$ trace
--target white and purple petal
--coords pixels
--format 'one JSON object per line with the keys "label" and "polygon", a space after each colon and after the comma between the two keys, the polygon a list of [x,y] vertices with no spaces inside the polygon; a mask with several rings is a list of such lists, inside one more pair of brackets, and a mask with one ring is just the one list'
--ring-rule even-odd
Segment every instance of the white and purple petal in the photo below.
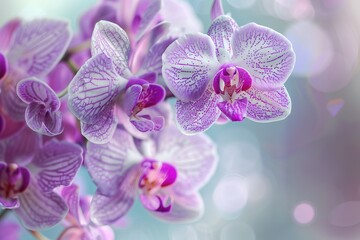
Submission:
{"label": "white and purple petal", "polygon": [[98,121],[97,116],[102,115],[104,111],[109,109],[109,106],[114,104],[115,99],[119,93],[125,86],[126,80],[119,76],[114,69],[113,66],[112,60],[104,54],[99,54],[89,60],[83,65],[70,84],[69,87],[68,106],[71,111],[81,122],[88,123],[92,123]]}
{"label": "white and purple petal", "polygon": [[213,21],[208,31],[208,34],[211,38],[215,45],[216,49],[216,54],[217,58],[220,63],[224,63],[228,62],[233,54],[233,51],[231,43],[232,38],[235,31],[235,30],[239,28],[236,22],[229,16],[225,15],[221,15]]}
{"label": "white and purple petal", "polygon": [[259,122],[270,122],[277,121],[281,120],[285,118],[290,114],[291,110],[291,100],[285,87],[276,90],[268,91],[261,91],[254,88],[251,88],[242,94],[242,96],[247,98],[248,102],[247,107],[247,113],[246,117],[254,121]]}
{"label": "white and purple petal", "polygon": [[206,130],[211,127],[216,120],[217,120],[221,113],[220,109],[217,107],[217,103],[220,101],[221,97],[214,92],[210,85],[209,86],[198,100],[191,102],[183,102],[179,99],[176,103],[176,119],[181,131],[185,134],[189,135],[198,133]]}
{"label": "white and purple petal", "polygon": [[246,115],[247,105],[247,99],[245,98],[242,99],[236,99],[232,101],[228,100],[229,101],[223,101],[218,103],[217,105],[224,115],[230,119],[232,121],[243,121]]}
{"label": "white and purple petal", "polygon": [[67,186],[71,183],[82,163],[82,148],[78,145],[66,142],[60,142],[53,140],[48,142],[45,146],[34,155],[32,163],[34,167],[34,173],[37,180],[38,185],[41,191],[46,192],[50,192],[56,187],[63,185],[63,186]]}
{"label": "white and purple petal", "polygon": [[19,199],[20,207],[14,210],[24,227],[28,229],[37,230],[46,228],[51,227],[55,225],[61,221],[65,216],[68,210],[66,204],[61,197],[56,194],[52,192],[42,192],[38,187],[35,180],[31,179],[28,187],[24,193],[20,194]]}
{"label": "white and purple petal", "polygon": [[170,125],[154,136],[154,140],[156,143],[157,154],[153,158],[162,162],[167,162],[174,166],[177,172],[176,183],[174,187],[180,192],[184,194],[188,194],[198,190],[208,181],[213,174],[217,166],[218,158],[215,144],[205,134],[201,134],[190,136],[183,135],[174,125]]}
{"label": "white and purple petal", "polygon": [[162,57],[163,64],[162,73],[165,82],[173,94],[182,101],[186,102],[198,100],[205,91],[208,84],[214,76],[219,66],[216,58],[215,47],[210,37],[204,34],[199,33],[197,34],[189,34],[179,38],[171,44],[165,51]]}
{"label": "white and purple petal", "polygon": [[117,116],[115,116],[114,111],[115,111],[114,106],[110,105],[108,105],[101,113],[94,117],[93,121],[90,123],[80,122],[82,135],[88,139],[91,142],[98,144],[103,144],[108,142],[112,137],[116,129],[118,122]]}
{"label": "white and purple petal", "polygon": [[16,31],[14,35],[13,43],[7,55],[10,63],[12,65],[19,71],[29,76],[44,76],[51,71],[53,67],[57,64],[65,52],[70,42],[71,36],[70,30],[67,22],[47,19],[38,19],[22,24]]}
{"label": "white and purple petal", "polygon": [[129,56],[130,50],[130,43],[128,37],[126,33],[122,28],[115,24],[107,21],[102,20],[98,22],[95,26],[92,37],[91,42],[91,51],[93,56],[103,53],[113,61],[114,67],[116,72],[120,75],[124,77],[128,77],[130,75],[130,71],[128,67]]}
{"label": "white and purple petal", "polygon": [[121,182],[118,186],[117,192],[110,196],[103,195],[100,191],[96,192],[92,200],[90,209],[92,222],[98,225],[106,225],[111,224],[115,222],[125,215],[129,210],[133,204],[136,194],[136,180],[139,176],[139,171],[138,166],[134,166],[125,173]]}
{"label": "white and purple petal", "polygon": [[232,58],[235,64],[246,69],[250,74],[252,78],[252,86],[260,90],[272,90],[282,87],[292,72],[295,62],[295,54],[289,41],[289,40],[279,33],[271,29],[254,23],[250,23],[240,28],[235,32],[232,40],[233,54]]}
{"label": "white and purple petal", "polygon": [[120,182],[122,178],[121,177],[127,169],[131,165],[141,161],[142,157],[136,148],[132,136],[122,129],[117,129],[114,134],[113,138],[107,144],[96,144],[89,142],[87,144],[87,151],[85,157],[85,164],[93,180],[103,194],[108,194],[118,190],[113,186],[117,186]]}

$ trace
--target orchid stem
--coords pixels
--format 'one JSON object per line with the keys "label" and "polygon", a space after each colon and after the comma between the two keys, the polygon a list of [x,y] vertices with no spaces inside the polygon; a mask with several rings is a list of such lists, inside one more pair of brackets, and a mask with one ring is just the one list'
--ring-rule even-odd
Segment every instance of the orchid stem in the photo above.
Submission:
{"label": "orchid stem", "polygon": [[65,59],[67,60],[65,61],[68,66],[74,75],[76,75],[77,71],[78,73],[79,68],[75,62],[70,58],[67,58],[69,59]]}
{"label": "orchid stem", "polygon": [[10,212],[9,209],[5,209],[1,211],[0,216],[0,221],[2,219]]}
{"label": "orchid stem", "polygon": [[27,230],[38,240],[50,240],[47,238],[39,232],[37,231],[31,230]]}
{"label": "orchid stem", "polygon": [[67,96],[68,91],[68,87],[65,88],[65,89],[58,93],[57,92],[57,96],[59,99],[65,96],[66,94]]}
{"label": "orchid stem", "polygon": [[91,44],[91,40],[89,40],[91,39],[87,40],[83,42],[82,42],[74,47],[70,48],[67,50],[67,54],[72,55],[76,53],[81,52],[90,48]]}

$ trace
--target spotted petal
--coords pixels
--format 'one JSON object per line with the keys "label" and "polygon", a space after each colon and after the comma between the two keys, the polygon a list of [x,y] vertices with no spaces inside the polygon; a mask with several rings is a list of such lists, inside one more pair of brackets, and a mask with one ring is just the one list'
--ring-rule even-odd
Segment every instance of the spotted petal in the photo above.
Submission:
{"label": "spotted petal", "polygon": [[214,76],[219,67],[216,58],[215,47],[210,37],[204,34],[199,33],[197,34],[189,34],[182,37],[173,42],[165,51],[162,58],[163,62],[162,72],[165,82],[173,94],[182,101],[186,102],[190,101],[194,101],[200,98],[203,94],[209,82]]}
{"label": "spotted petal", "polygon": [[91,215],[91,219],[95,224],[102,225],[106,225],[111,224],[115,222],[126,214],[129,210],[133,204],[136,194],[136,180],[139,174],[137,166],[135,166],[125,173],[123,179],[119,185],[117,192],[111,196],[102,195],[99,191],[96,192],[91,203],[91,207],[90,209]]}
{"label": "spotted petal", "polygon": [[29,229],[37,230],[54,226],[62,220],[65,216],[68,210],[68,209],[64,201],[56,194],[52,192],[45,193],[40,190],[37,186],[35,180],[31,179],[30,183],[26,191],[22,193],[19,197],[20,207],[14,210],[17,215],[24,226]]}
{"label": "spotted petal", "polygon": [[71,38],[68,23],[63,21],[44,19],[38,19],[22,24],[17,30],[14,35],[14,40],[11,48],[8,53],[9,63],[14,66],[20,71],[29,76],[43,76],[50,72],[55,65],[59,62],[69,44]]}
{"label": "spotted petal", "polygon": [[222,98],[214,92],[209,86],[204,94],[198,100],[191,102],[183,102],[179,100],[176,103],[176,119],[181,131],[185,134],[195,134],[206,130],[211,127],[213,123],[217,120],[221,113],[221,112],[217,106],[217,102]]}
{"label": "spotted petal", "polygon": [[62,185],[67,186],[71,183],[82,163],[82,148],[79,146],[71,143],[65,142],[60,142],[53,140],[49,142],[40,150],[37,153],[34,157],[32,163],[36,168],[37,176],[36,174],[37,181],[41,191],[46,192],[52,191],[56,187]]}
{"label": "spotted petal", "polygon": [[285,82],[292,72],[295,62],[295,54],[289,41],[281,34],[269,28],[252,23],[250,23],[237,30],[234,34],[232,44],[234,53],[233,58],[234,62],[248,71],[252,77],[252,86],[260,90],[271,90],[282,87]]}
{"label": "spotted petal", "polygon": [[113,138],[107,144],[96,144],[89,142],[87,144],[87,151],[85,157],[85,164],[93,180],[103,194],[108,194],[117,190],[113,187],[118,185],[126,168],[137,162],[141,162],[142,157],[136,148],[132,136],[122,129],[117,129],[114,134]]}
{"label": "spotted petal", "polygon": [[233,51],[231,43],[232,38],[235,31],[238,27],[237,23],[229,16],[225,15],[221,15],[213,21],[208,31],[208,34],[211,38],[215,45],[216,49],[216,51],[217,59],[222,63],[228,62],[233,54]]}
{"label": "spotted petal", "polygon": [[111,58],[114,64],[114,67],[117,73],[122,76],[127,76],[130,74],[130,70],[128,68],[128,64],[130,49],[130,43],[128,37],[126,33],[122,28],[115,24],[107,21],[102,20],[98,22],[95,26],[92,37],[91,42],[92,43],[91,50],[93,56],[103,53],[108,57]]}
{"label": "spotted petal", "polygon": [[277,121],[281,120],[285,118],[290,114],[291,110],[291,100],[285,87],[279,88],[281,89],[270,91],[262,91],[251,88],[242,94],[248,99],[247,112],[247,118],[257,122],[270,122]]}
{"label": "spotted petal", "polygon": [[86,62],[81,68],[72,81],[69,86],[69,91],[68,106],[72,113],[82,122],[89,123],[93,123],[98,120],[97,116],[102,114],[102,112],[110,106],[123,88],[126,80],[119,76],[118,76],[113,67],[112,61],[104,54],[99,54]]}
{"label": "spotted petal", "polygon": [[204,185],[209,179],[212,176],[217,165],[217,153],[215,145],[206,135],[200,134],[193,136],[187,136],[181,133],[174,125],[170,125],[169,127],[165,128],[154,137],[156,143],[157,155],[153,158],[160,161],[169,163],[175,167],[177,171],[176,187],[181,193],[186,194],[196,191]]}

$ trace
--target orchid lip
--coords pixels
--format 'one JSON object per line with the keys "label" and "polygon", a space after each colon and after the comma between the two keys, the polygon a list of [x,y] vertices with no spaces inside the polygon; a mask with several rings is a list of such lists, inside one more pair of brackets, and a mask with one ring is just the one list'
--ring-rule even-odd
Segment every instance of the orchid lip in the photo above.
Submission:
{"label": "orchid lip", "polygon": [[238,98],[240,92],[248,90],[251,87],[252,81],[251,75],[243,68],[237,66],[233,64],[224,64],[216,74],[213,81],[213,86],[215,93],[221,95],[224,100],[230,100],[232,101]]}

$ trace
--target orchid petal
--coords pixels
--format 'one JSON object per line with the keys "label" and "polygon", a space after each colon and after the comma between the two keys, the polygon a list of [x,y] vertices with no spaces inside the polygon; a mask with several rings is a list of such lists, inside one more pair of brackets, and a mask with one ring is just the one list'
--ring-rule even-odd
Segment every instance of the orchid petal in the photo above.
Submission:
{"label": "orchid petal", "polygon": [[76,185],[71,185],[67,187],[62,188],[61,195],[66,203],[69,209],[68,215],[69,214],[75,218],[77,222],[81,225],[85,225],[87,223],[86,222],[80,207],[79,204],[80,199],[79,194],[79,187]]}
{"label": "orchid petal", "polygon": [[254,23],[250,23],[237,30],[234,34],[232,44],[234,53],[233,60],[240,66],[245,68],[250,74],[252,78],[252,86],[260,90],[272,90],[282,87],[285,82],[292,72],[295,62],[295,54],[289,41],[281,34],[271,29]]}
{"label": "orchid petal", "polygon": [[9,240],[20,239],[21,226],[18,223],[10,221],[5,220],[0,223],[0,236],[2,236],[2,240]]}
{"label": "orchid petal", "polygon": [[112,137],[116,129],[117,124],[118,120],[116,116],[114,114],[114,106],[110,105],[109,105],[99,115],[95,117],[92,123],[87,123],[81,122],[81,131],[82,135],[88,139],[90,141],[94,143],[101,144],[108,142]]}
{"label": "orchid petal", "polygon": [[224,9],[223,11],[222,1],[220,0],[214,0],[211,8],[211,19],[214,20],[219,16],[224,15]]}
{"label": "orchid petal", "polygon": [[149,31],[149,29],[158,12],[159,12],[162,6],[162,1],[160,0],[154,0],[150,1],[146,0],[140,0],[136,10],[132,26],[135,31],[137,36],[137,40],[139,40],[145,32]]}
{"label": "orchid petal", "polygon": [[104,114],[102,112],[109,108],[110,105],[112,105],[119,93],[123,88],[126,80],[119,76],[117,74],[113,68],[112,60],[104,54],[99,54],[89,60],[83,65],[70,84],[69,87],[68,106],[71,111],[81,122],[90,123],[90,124],[97,120],[96,116]]}
{"label": "orchid petal", "polygon": [[19,207],[20,206],[19,202],[17,198],[5,198],[1,196],[0,197],[0,207],[3,209],[15,209]]}
{"label": "orchid petal", "polygon": [[22,223],[26,228],[36,230],[45,228],[53,226],[61,221],[65,216],[68,210],[68,209],[64,201],[56,194],[52,192],[45,193],[40,190],[37,186],[35,181],[34,183],[32,178],[26,191],[19,195],[20,207],[14,210],[17,215]]}
{"label": "orchid petal", "polygon": [[7,75],[2,81],[0,100],[3,111],[12,119],[16,121],[24,121],[24,115],[27,105],[26,103],[25,103],[18,97],[17,92],[16,84],[17,82],[12,79],[17,79],[18,75],[14,75],[14,72],[10,70]]}
{"label": "orchid petal", "polygon": [[210,27],[208,31],[208,34],[211,38],[215,45],[217,58],[221,63],[225,63],[225,62],[230,60],[231,56],[233,55],[233,51],[231,43],[232,38],[235,31],[235,30],[239,28],[237,24],[231,17],[226,15],[222,15],[214,20]]}
{"label": "orchid petal", "polygon": [[33,158],[32,164],[36,167],[37,171],[37,180],[39,188],[44,192],[51,192],[54,188],[62,185],[67,186],[71,183],[82,163],[82,148],[79,146],[71,143],[65,142],[59,142],[55,140],[52,140],[45,145]]}
{"label": "orchid petal", "polygon": [[114,134],[113,138],[107,144],[96,144],[89,142],[87,144],[87,151],[85,157],[85,164],[93,180],[103,194],[108,194],[117,189],[113,188],[118,184],[122,176],[126,170],[126,166],[124,164],[136,163],[141,161],[142,157],[136,148],[132,136],[122,129],[117,129]]}
{"label": "orchid petal", "polygon": [[168,38],[155,44],[150,48],[143,61],[140,72],[141,71],[146,72],[153,72],[157,74],[155,75],[161,75],[162,69],[162,56],[164,52],[170,44],[174,42],[175,38]]}
{"label": "orchid petal", "polygon": [[100,225],[106,225],[111,224],[115,222],[126,214],[134,203],[136,192],[136,187],[135,183],[137,178],[139,174],[137,166],[134,166],[125,173],[116,193],[111,196],[102,195],[99,191],[96,192],[91,203],[91,207],[90,209],[91,215],[91,219],[95,224]]}
{"label": "orchid petal", "polygon": [[165,200],[169,200],[168,196],[150,195],[141,194],[140,197],[140,199],[143,205],[146,209],[150,211],[165,212],[170,212],[171,210],[172,204]]}
{"label": "orchid petal", "polygon": [[11,45],[14,33],[20,25],[21,24],[21,20],[16,18],[17,19],[12,20],[8,22],[2,27],[0,29],[0,52],[6,52],[9,48]]}
{"label": "orchid petal", "polygon": [[243,93],[243,96],[248,99],[247,112],[247,118],[257,122],[270,122],[277,121],[281,120],[285,118],[290,114],[291,110],[291,100],[285,87],[283,87],[277,90],[267,91],[262,91],[252,88]]}
{"label": "orchid petal", "polygon": [[217,70],[217,64],[215,51],[215,47],[210,37],[204,34],[199,33],[197,34],[189,34],[182,37],[173,42],[165,51],[162,58],[163,62],[162,74],[165,82],[173,94],[182,101],[186,102],[190,101],[194,101],[200,98],[205,91],[208,84],[215,74]]}
{"label": "orchid petal", "polygon": [[98,22],[95,26],[92,37],[92,44],[91,51],[93,56],[103,53],[108,57],[112,59],[116,72],[120,75],[125,77],[129,75],[130,71],[128,68],[128,64],[130,49],[130,43],[128,37],[126,33],[122,28],[115,24],[107,21],[102,20]]}
{"label": "orchid petal", "polygon": [[222,112],[223,113],[232,121],[241,121],[245,118],[246,114],[247,99],[245,98],[241,99],[236,99],[233,101],[227,101],[219,102],[217,105]]}
{"label": "orchid petal", "polygon": [[72,226],[65,228],[61,233],[57,240],[70,240],[79,239],[86,240],[88,239],[84,238],[84,229],[81,227],[75,226]]}
{"label": "orchid petal", "polygon": [[38,150],[41,145],[41,136],[32,131],[25,126],[17,132],[4,140],[0,141],[0,160],[9,163],[15,163],[23,166],[30,161],[35,152]]}
{"label": "orchid petal", "polygon": [[213,174],[217,165],[217,154],[215,145],[205,134],[201,134],[190,136],[183,135],[175,126],[171,125],[154,136],[156,144],[157,153],[153,158],[162,162],[166,162],[174,166],[177,171],[177,175],[175,187],[184,194],[191,193],[201,188],[210,178]]}
{"label": "orchid petal", "polygon": [[50,72],[53,67],[57,64],[65,52],[70,42],[70,30],[67,22],[45,19],[35,20],[22,24],[17,30],[14,35],[14,40],[12,46],[7,55],[8,55],[9,63],[14,66],[20,71],[30,76],[43,76]]}
{"label": "orchid petal", "polygon": [[138,102],[140,95],[142,91],[142,86],[137,84],[130,86],[126,91],[124,95],[124,99],[122,103],[122,108],[127,115],[130,116],[132,115],[132,112]]}
{"label": "orchid petal", "polygon": [[206,130],[211,127],[213,123],[217,120],[221,113],[221,112],[217,106],[217,102],[222,98],[214,92],[209,86],[202,96],[198,100],[191,102],[183,102],[179,100],[176,103],[176,119],[181,131],[185,134],[189,135],[198,133]]}
{"label": "orchid petal", "polygon": [[201,197],[198,193],[194,193],[189,195],[176,194],[173,195],[174,201],[170,212],[166,212],[152,211],[151,213],[161,219],[171,222],[179,222],[177,223],[192,222],[198,220],[202,216],[204,212],[204,206],[203,201]]}
{"label": "orchid petal", "polygon": [[54,111],[58,110],[60,107],[60,101],[56,94],[46,83],[35,78],[30,78],[20,81],[17,85],[17,93],[20,99],[26,103],[29,104],[34,102],[42,104],[48,109]]}

